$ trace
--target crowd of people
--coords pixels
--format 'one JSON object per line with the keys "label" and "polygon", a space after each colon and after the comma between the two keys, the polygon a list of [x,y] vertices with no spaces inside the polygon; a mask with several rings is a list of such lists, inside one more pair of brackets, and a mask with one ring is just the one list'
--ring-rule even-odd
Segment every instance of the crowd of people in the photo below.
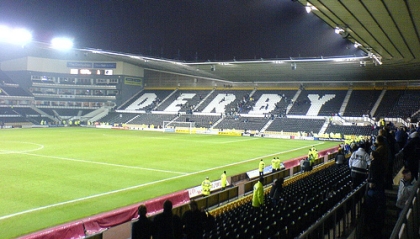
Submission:
{"label": "crowd of people", "polygon": [[[386,214],[386,199],[385,190],[392,190],[394,183],[395,169],[400,170],[393,165],[401,161],[403,165],[402,173],[402,178],[399,183],[396,206],[401,209],[405,206],[414,186],[418,179],[420,147],[419,125],[407,127],[402,126],[397,127],[391,123],[386,124],[382,118],[371,137],[361,137],[338,147],[339,148],[336,160],[336,165],[347,165],[351,170],[352,181],[354,189],[367,180],[367,188],[365,197],[366,207],[365,220],[367,228],[367,233],[373,238],[382,238],[381,232],[384,226]],[[345,154],[350,155],[347,160],[338,160],[337,158]]]}
{"label": "crowd of people", "polygon": [[207,212],[203,209],[199,209],[196,201],[192,200],[189,204],[190,209],[184,212],[182,217],[172,213],[172,208],[173,206],[171,200],[166,200],[163,205],[163,212],[155,216],[152,220],[147,217],[147,209],[145,205],[140,205],[138,208],[138,214],[139,216],[137,221],[133,223],[132,227],[131,238],[134,239],[185,239],[202,239],[205,230],[210,230],[213,224],[211,221],[215,219]]}

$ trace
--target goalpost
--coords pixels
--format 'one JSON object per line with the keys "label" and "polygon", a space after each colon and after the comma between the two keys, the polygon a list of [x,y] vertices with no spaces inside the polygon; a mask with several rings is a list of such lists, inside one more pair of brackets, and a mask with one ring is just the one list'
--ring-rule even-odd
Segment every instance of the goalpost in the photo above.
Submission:
{"label": "goalpost", "polygon": [[189,134],[193,133],[192,132],[192,130],[195,126],[195,122],[187,122],[169,121],[163,121],[163,132],[175,132],[176,129],[181,129],[188,130]]}

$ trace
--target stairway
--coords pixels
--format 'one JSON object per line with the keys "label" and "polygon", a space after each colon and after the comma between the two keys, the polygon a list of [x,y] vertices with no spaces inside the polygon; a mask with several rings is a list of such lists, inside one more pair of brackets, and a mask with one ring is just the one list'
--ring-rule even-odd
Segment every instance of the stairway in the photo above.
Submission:
{"label": "stairway", "polygon": [[398,219],[400,209],[399,208],[395,206],[397,197],[398,189],[398,185],[393,185],[393,189],[391,190],[387,190],[385,191],[386,197],[386,205],[387,209],[386,210],[386,214],[385,223],[383,231],[384,238],[389,238],[391,234]]}

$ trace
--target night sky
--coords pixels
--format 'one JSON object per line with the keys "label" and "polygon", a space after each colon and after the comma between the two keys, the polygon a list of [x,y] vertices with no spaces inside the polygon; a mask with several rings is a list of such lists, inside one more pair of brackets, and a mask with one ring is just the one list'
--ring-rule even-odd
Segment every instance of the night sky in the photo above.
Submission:
{"label": "night sky", "polygon": [[307,14],[303,6],[290,0],[151,0],[145,1],[119,0],[0,0],[0,24],[16,27],[24,27],[32,31],[35,41],[48,42],[55,36],[66,36],[74,38],[75,48],[92,48],[186,61],[213,61],[284,58],[295,57],[308,57],[354,55],[360,56],[362,52],[354,48],[349,41],[334,33],[333,29],[311,13]]}

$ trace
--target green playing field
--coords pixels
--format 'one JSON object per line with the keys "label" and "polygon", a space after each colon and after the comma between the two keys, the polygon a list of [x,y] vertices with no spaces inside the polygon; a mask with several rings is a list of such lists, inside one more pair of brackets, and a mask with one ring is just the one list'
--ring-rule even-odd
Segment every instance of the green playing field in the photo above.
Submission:
{"label": "green playing field", "polygon": [[226,170],[230,176],[257,168],[259,159],[263,158],[269,166],[272,157],[277,156],[285,160],[305,155],[311,145],[315,145],[319,150],[336,146],[336,142],[272,139],[266,138],[178,134],[154,132],[84,128],[47,128],[43,129],[0,129],[0,173],[1,177],[0,198],[0,238],[12,238],[46,228],[140,202],[159,196],[198,185],[207,176],[212,180],[218,180],[222,171]]}

